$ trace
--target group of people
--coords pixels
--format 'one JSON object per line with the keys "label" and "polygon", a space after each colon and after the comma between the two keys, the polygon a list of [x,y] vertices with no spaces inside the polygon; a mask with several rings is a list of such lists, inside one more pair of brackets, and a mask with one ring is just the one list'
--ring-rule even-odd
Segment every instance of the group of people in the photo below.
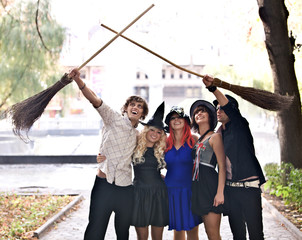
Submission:
{"label": "group of people", "polygon": [[[77,69],[73,69],[68,75],[77,83],[80,90],[98,112],[103,120],[102,137],[100,153],[96,158],[99,164],[95,181],[91,194],[89,218],[89,222],[85,232],[84,239],[88,240],[97,239],[104,239],[110,216],[114,211],[115,215],[114,223],[117,239],[129,239],[129,226],[134,226],[139,240],[148,239],[150,225],[152,240],[162,239],[164,227],[168,226],[169,230],[174,230],[174,240],[183,239],[193,240],[198,239],[199,224],[203,223],[209,239],[220,239],[220,229],[221,215],[227,215],[234,239],[246,239],[246,228],[250,239],[264,239],[262,217],[261,192],[260,186],[265,182],[263,173],[255,154],[252,135],[250,131],[248,122],[240,113],[237,101],[229,95],[225,95],[212,84],[213,78],[207,75],[203,78],[203,82],[209,91],[213,93],[216,99],[213,103],[203,100],[198,100],[193,103],[190,109],[190,116],[186,115],[181,107],[173,107],[164,119],[165,106],[163,102],[147,122],[143,122],[148,113],[148,105],[144,99],[138,96],[132,96],[127,99],[121,110],[121,114],[113,110],[101,99],[83,82]],[[141,132],[136,129],[139,123],[145,126]],[[217,121],[221,123],[220,128],[215,132]],[[166,176],[161,175],[161,169],[166,169]],[[134,171],[134,179],[132,179],[132,166]]]}

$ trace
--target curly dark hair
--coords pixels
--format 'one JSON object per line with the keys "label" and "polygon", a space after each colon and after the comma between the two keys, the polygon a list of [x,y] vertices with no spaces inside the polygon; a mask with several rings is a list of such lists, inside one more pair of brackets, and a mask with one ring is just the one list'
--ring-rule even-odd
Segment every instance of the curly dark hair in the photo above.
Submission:
{"label": "curly dark hair", "polygon": [[121,109],[122,114],[124,114],[126,111],[128,107],[131,102],[136,102],[143,103],[143,112],[141,118],[141,120],[144,120],[146,116],[147,116],[149,111],[148,105],[146,101],[146,100],[139,96],[134,96],[136,95],[132,96],[131,96],[127,98],[125,103]]}

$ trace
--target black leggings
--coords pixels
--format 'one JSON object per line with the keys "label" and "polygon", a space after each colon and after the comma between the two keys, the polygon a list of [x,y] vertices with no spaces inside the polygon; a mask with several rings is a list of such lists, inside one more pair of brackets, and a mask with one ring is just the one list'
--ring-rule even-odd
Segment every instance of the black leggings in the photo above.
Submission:
{"label": "black leggings", "polygon": [[125,240],[129,238],[129,229],[131,221],[132,216],[133,204],[133,186],[120,187],[113,184],[108,183],[105,179],[99,178],[97,175],[95,181],[91,194],[89,218],[89,222],[85,232],[84,239],[87,240],[100,240],[105,238],[105,236],[109,220],[112,212],[115,212],[115,229],[117,237],[117,240]]}

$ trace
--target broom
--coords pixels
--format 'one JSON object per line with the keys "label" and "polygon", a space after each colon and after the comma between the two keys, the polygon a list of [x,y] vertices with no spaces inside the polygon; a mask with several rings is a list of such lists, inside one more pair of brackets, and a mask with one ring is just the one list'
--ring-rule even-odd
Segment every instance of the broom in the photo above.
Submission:
{"label": "broom", "polygon": [[[294,96],[283,95],[269,92],[264,90],[250,87],[245,87],[228,83],[219,79],[220,78],[214,78],[213,85],[231,91],[242,98],[259,107],[272,111],[281,111],[290,107],[294,99]],[[199,74],[190,70],[184,68],[174,63],[158,54],[136,42],[131,39],[121,35],[125,39],[138,46],[149,52],[175,67],[181,70],[197,76],[203,78],[204,78],[204,75]],[[116,31],[101,23],[101,26],[117,34]]]}
{"label": "broom", "polygon": [[[28,132],[36,120],[40,118],[46,107],[55,94],[68,84],[73,82],[66,72],[61,79],[53,85],[39,93],[20,102],[13,105],[4,112],[4,117],[11,116],[13,127],[13,133],[18,136],[25,142],[28,137]],[[94,54],[77,69],[79,70],[82,68],[96,56],[108,46],[124,32],[138,20],[154,6],[154,3],[136,18],[121,31]],[[26,138],[24,138],[22,132],[26,133]]]}
{"label": "broom", "polygon": [[287,95],[283,95],[276,93],[269,92],[265,90],[253,88],[251,87],[245,87],[228,83],[219,79],[220,78],[214,78],[213,83],[214,86],[220,87],[227,90],[232,91],[232,92],[255,105],[267,110],[274,111],[280,111],[288,109],[293,102],[294,100],[294,96]]}

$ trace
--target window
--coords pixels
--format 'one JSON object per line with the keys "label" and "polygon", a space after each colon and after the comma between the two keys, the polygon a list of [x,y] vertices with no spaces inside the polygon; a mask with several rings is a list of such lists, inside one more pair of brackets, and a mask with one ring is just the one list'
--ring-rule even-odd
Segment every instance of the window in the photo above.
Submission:
{"label": "window", "polygon": [[163,96],[166,97],[184,97],[185,95],[185,91],[183,87],[164,87],[163,90]]}
{"label": "window", "polygon": [[202,97],[201,92],[201,87],[188,87],[186,88],[185,97],[190,98],[200,98]]}
{"label": "window", "polygon": [[141,96],[143,98],[148,102],[149,100],[149,87],[135,87],[134,90],[134,94],[137,95]]}
{"label": "window", "polygon": [[178,97],[183,98],[201,98],[202,96],[201,91],[201,87],[197,87],[194,86],[190,87],[164,87],[163,90],[163,97],[168,98],[170,97],[175,98],[175,97],[178,98]]}
{"label": "window", "polygon": [[193,93],[193,89],[191,88],[187,88],[186,91],[185,96],[186,94],[186,97],[190,98],[194,97]]}

